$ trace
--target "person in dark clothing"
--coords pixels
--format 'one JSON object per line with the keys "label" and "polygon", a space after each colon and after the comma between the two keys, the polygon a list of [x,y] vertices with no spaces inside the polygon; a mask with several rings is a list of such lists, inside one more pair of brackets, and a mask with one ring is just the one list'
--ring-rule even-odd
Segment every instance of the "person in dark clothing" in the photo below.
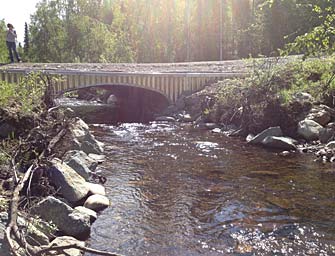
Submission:
{"label": "person in dark clothing", "polygon": [[18,53],[16,49],[16,40],[17,36],[13,26],[12,24],[8,23],[7,26],[8,30],[7,31],[6,38],[6,42],[9,53],[9,56],[11,63],[14,63],[14,58],[13,54],[14,54],[18,62],[21,62],[21,60]]}

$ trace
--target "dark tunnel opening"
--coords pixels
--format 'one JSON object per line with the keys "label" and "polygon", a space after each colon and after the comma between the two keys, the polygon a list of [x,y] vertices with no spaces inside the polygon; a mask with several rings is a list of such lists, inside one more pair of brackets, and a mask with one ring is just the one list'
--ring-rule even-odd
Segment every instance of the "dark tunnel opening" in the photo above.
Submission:
{"label": "dark tunnel opening", "polygon": [[[100,85],[80,89],[64,94],[70,96],[72,100],[76,100],[89,102],[91,111],[88,110],[79,112],[79,116],[87,122],[92,123],[103,123],[114,124],[126,122],[141,122],[145,123],[151,121],[164,110],[168,107],[169,101],[165,96],[158,92],[142,88],[132,86],[120,85]],[[81,108],[86,104],[81,104]]]}

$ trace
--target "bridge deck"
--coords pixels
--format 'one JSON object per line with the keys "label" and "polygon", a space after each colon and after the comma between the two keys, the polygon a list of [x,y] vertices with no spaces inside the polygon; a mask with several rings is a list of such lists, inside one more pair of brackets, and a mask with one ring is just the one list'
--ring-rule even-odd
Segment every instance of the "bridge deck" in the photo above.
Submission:
{"label": "bridge deck", "polygon": [[148,74],[161,73],[244,73],[248,71],[248,66],[244,60],[235,60],[233,61],[198,62],[178,63],[150,63],[146,64],[128,63],[50,63],[19,63],[4,65],[0,66],[0,70],[12,71],[17,72],[23,71],[27,72],[34,71],[43,71],[53,73],[73,73],[87,73],[91,72],[98,73],[144,73]]}

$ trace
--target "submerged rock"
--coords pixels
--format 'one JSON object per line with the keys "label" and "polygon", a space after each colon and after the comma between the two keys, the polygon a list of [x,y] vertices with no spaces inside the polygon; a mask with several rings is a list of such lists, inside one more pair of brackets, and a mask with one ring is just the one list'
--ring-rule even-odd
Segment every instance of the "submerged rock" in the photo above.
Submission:
{"label": "submerged rock", "polygon": [[267,147],[279,149],[284,150],[296,150],[297,148],[295,144],[298,142],[293,139],[288,137],[283,137],[269,136],[265,138],[264,139],[261,144]]}
{"label": "submerged rock", "polygon": [[281,129],[278,125],[277,127],[271,127],[263,131],[252,138],[251,137],[248,143],[253,144],[258,144],[262,143],[262,142],[266,137],[271,136],[282,136],[283,134]]}
{"label": "submerged rock", "polygon": [[162,122],[174,122],[177,120],[173,117],[169,116],[160,116],[156,118],[155,117],[155,121]]}

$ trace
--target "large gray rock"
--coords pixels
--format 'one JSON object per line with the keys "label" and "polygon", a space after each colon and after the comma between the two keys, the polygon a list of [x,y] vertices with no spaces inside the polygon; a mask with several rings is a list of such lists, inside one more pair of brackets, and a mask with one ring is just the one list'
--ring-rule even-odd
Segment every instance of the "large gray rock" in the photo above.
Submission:
{"label": "large gray rock", "polygon": [[32,212],[40,216],[47,221],[50,221],[56,225],[59,229],[61,231],[68,235],[73,236],[79,239],[85,239],[89,237],[90,231],[90,217],[88,214],[84,214],[78,211],[74,211],[74,209],[58,199],[53,197],[49,196],[37,204],[32,210]]}
{"label": "large gray rock", "polygon": [[319,124],[316,122],[312,120],[305,119],[305,120],[299,122],[298,127],[298,131],[297,129],[298,134],[308,141],[316,140],[319,139],[319,134],[321,130],[323,127]]}
{"label": "large gray rock", "polygon": [[88,208],[82,206],[78,206],[74,208],[75,211],[79,211],[80,213],[85,214],[90,216],[90,223],[93,223],[97,218],[97,213],[94,211]]}
{"label": "large gray rock", "polygon": [[[64,246],[76,244],[77,245],[83,247],[85,246],[85,242],[81,241],[69,236],[61,236],[63,237],[58,237],[53,240],[50,244],[50,246]],[[71,248],[69,249],[64,249],[62,253],[56,252],[52,253],[51,251],[49,254],[50,255],[65,256],[81,256],[82,254],[82,253],[79,249]]]}
{"label": "large gray rock", "polygon": [[271,136],[279,136],[279,137],[283,135],[281,128],[278,126],[276,127],[271,127],[263,131],[252,138],[251,137],[248,143],[253,144],[258,144],[262,143],[262,142],[266,137]]}
{"label": "large gray rock", "polygon": [[91,173],[90,169],[88,167],[83,159],[76,156],[72,156],[70,159],[66,160],[65,159],[65,163],[69,166],[74,170],[87,181],[88,181],[89,178]]}
{"label": "large gray rock", "polygon": [[103,143],[100,142],[96,140],[94,136],[90,133],[88,125],[81,119],[80,118],[76,118],[75,122],[70,125],[70,129],[73,137],[78,140],[81,144],[81,150],[88,154],[90,153],[101,154],[103,153]]}
{"label": "large gray rock", "polygon": [[92,196],[88,197],[84,204],[84,207],[91,209],[95,211],[99,211],[104,209],[108,207],[109,207],[110,203],[108,198],[106,196],[100,195],[90,195]]}
{"label": "large gray rock", "polygon": [[279,149],[284,150],[296,150],[297,148],[295,144],[298,142],[293,139],[288,137],[283,137],[269,136],[263,139],[262,144],[263,145],[266,147]]}
{"label": "large gray rock", "polygon": [[65,153],[63,160],[66,162],[71,160],[71,158],[79,158],[81,162],[84,162],[87,167],[88,167],[90,171],[94,171],[98,165],[99,161],[86,154],[86,153],[80,150],[72,150]]}
{"label": "large gray rock", "polygon": [[51,161],[52,165],[49,171],[51,180],[56,186],[59,190],[59,192],[63,195],[65,199],[71,202],[76,202],[86,197],[89,191],[89,188],[84,178],[75,171],[65,163],[60,160],[56,158]]}
{"label": "large gray rock", "polygon": [[100,185],[101,184],[89,183],[89,182],[87,183],[89,188],[89,193],[93,195],[95,194],[100,195],[104,195],[105,197],[106,193],[104,186]]}

